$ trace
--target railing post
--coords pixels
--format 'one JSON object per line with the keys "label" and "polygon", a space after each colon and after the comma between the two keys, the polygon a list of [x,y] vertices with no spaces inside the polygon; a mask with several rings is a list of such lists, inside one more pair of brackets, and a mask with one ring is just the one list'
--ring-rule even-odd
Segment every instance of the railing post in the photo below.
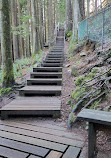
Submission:
{"label": "railing post", "polygon": [[102,50],[104,46],[103,47],[104,43],[104,11],[103,9],[102,16]]}

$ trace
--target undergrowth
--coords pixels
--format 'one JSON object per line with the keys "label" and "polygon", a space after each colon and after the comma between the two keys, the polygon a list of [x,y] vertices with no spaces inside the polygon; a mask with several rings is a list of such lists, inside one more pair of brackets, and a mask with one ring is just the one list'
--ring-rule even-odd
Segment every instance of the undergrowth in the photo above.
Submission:
{"label": "undergrowth", "polygon": [[[17,59],[13,65],[13,68],[15,80],[18,78],[22,77],[23,75],[23,71],[29,72],[28,71],[32,70],[33,67],[38,65],[38,63],[39,65],[41,61],[43,56],[45,53],[46,52],[41,51],[37,54],[32,55],[30,58],[25,58],[18,60]],[[0,70],[0,84],[1,86],[2,74],[2,70]]]}

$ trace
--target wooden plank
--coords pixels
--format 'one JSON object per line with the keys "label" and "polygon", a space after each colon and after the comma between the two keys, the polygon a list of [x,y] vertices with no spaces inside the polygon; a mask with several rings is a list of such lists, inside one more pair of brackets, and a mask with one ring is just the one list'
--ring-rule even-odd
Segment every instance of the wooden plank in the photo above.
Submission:
{"label": "wooden plank", "polygon": [[64,65],[60,63],[42,63],[41,66],[48,67],[62,67]]}
{"label": "wooden plank", "polygon": [[62,87],[57,85],[58,86],[52,86],[54,85],[50,86],[46,85],[48,86],[44,85],[45,86],[40,85],[42,86],[38,85],[37,86],[31,85],[33,86],[27,86],[19,90],[19,94],[22,95],[31,95],[29,94],[33,95],[31,94],[38,96],[36,95],[41,95],[41,96],[45,95],[46,97],[46,95],[50,96],[57,95],[61,95]]}
{"label": "wooden plank", "polygon": [[25,87],[20,89],[20,91],[26,91],[24,90],[31,91],[61,91],[61,86],[27,86]]}
{"label": "wooden plank", "polygon": [[42,72],[40,71],[45,72],[61,72],[62,71],[62,67],[35,67],[34,69],[33,67],[33,72]]}
{"label": "wooden plank", "polygon": [[40,157],[32,155],[27,158],[40,158]]}
{"label": "wooden plank", "polygon": [[63,63],[63,61],[61,60],[47,60],[47,59],[42,62],[44,63]]}
{"label": "wooden plank", "polygon": [[25,129],[37,132],[49,134],[56,136],[58,136],[71,139],[72,140],[76,140],[74,139],[78,140],[82,140],[83,142],[84,138],[82,137],[81,139],[80,135],[78,138],[78,134],[73,133],[69,132],[63,131],[52,129],[47,128],[47,131],[46,129],[45,131],[46,127],[44,127],[32,126],[28,124],[24,124],[20,122],[6,121],[0,121],[1,126],[2,125],[6,125],[15,127],[23,129]]}
{"label": "wooden plank", "polygon": [[79,148],[70,146],[67,150],[63,156],[63,158],[78,158],[78,156],[80,152],[81,149]]}
{"label": "wooden plank", "polygon": [[4,157],[13,158],[25,158],[30,154],[24,153],[19,151],[13,150],[12,149],[1,146],[0,147],[0,155]]}
{"label": "wooden plank", "polygon": [[57,77],[58,78],[62,78],[62,73],[60,72],[31,72],[30,75],[31,78],[35,77],[33,78],[38,77],[39,78],[43,77],[48,78],[46,77],[50,78],[53,77],[53,78]]}
{"label": "wooden plank", "polygon": [[[82,141],[76,140],[76,136],[74,141],[74,136],[73,139],[69,139],[64,137],[60,137],[55,135],[48,134],[39,132],[36,132],[24,129],[20,129],[14,128],[14,126],[12,127],[8,125],[9,126],[6,126],[0,125],[0,129],[6,131],[12,132],[15,131],[14,133],[25,135],[32,137],[34,136],[34,137],[46,140],[52,141],[58,143],[64,144],[66,145],[70,145],[78,147],[82,147],[84,144],[84,142]],[[30,127],[32,130],[31,126]]]}
{"label": "wooden plank", "polygon": [[67,146],[68,145],[65,145],[61,144],[48,141],[44,140],[31,137],[26,136],[13,133],[11,133],[4,131],[5,132],[1,131],[0,132],[0,137],[2,137],[13,140],[18,141],[25,143],[34,145],[45,148],[50,149],[56,150],[62,152],[64,152],[66,150]]}
{"label": "wooden plank", "polygon": [[16,105],[18,107],[24,106],[27,107],[31,107],[29,108],[34,107],[56,107],[54,108],[58,107],[61,107],[61,101],[59,99],[52,97],[53,98],[49,97],[38,97],[40,98],[36,97],[19,97],[15,99],[11,102],[2,108],[3,109],[10,107],[15,107],[16,109]]}
{"label": "wooden plank", "polygon": [[35,146],[28,144],[23,143],[11,140],[3,138],[0,137],[0,146],[4,146],[7,147],[12,148],[13,151],[13,149],[28,153],[41,156],[44,157],[49,151],[49,149],[46,149],[41,147]]}
{"label": "wooden plank", "polygon": [[53,151],[52,151],[45,157],[48,158],[61,158],[62,154],[61,152]]}
{"label": "wooden plank", "polygon": [[78,114],[77,119],[81,119],[86,120],[86,121],[100,124],[109,125],[111,126],[111,112],[100,111],[96,110],[85,109],[83,110]]}
{"label": "wooden plank", "polygon": [[60,78],[54,78],[56,79],[51,78],[47,79],[49,78],[43,78],[45,79],[39,78],[41,79],[38,78],[34,79],[36,78],[32,78],[27,80],[27,85],[34,85],[32,84],[39,85],[51,85],[49,84],[53,85],[57,84],[55,85],[61,85],[62,83],[62,79]]}

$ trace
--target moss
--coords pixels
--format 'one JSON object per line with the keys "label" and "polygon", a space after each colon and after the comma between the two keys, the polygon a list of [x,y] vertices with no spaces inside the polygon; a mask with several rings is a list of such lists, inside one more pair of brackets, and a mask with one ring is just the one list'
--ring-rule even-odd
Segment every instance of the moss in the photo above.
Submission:
{"label": "moss", "polygon": [[77,100],[79,99],[84,96],[84,95],[86,92],[86,88],[83,88],[77,87],[75,91],[72,93],[71,98],[75,99],[75,101],[79,101]]}
{"label": "moss", "polygon": [[78,75],[78,71],[76,67],[73,65],[71,69],[71,75],[76,77]]}
{"label": "moss", "polygon": [[95,74],[91,73],[89,73],[87,77],[86,75],[86,79],[90,79],[89,80],[94,78],[95,76]]}
{"label": "moss", "polygon": [[87,79],[83,76],[81,76],[77,78],[75,82],[76,85],[78,86],[83,84],[84,82],[85,84],[85,79]]}
{"label": "moss", "polygon": [[0,96],[2,96],[6,94],[10,94],[10,93],[12,90],[12,88],[8,87],[10,88],[2,88],[0,91]]}
{"label": "moss", "polygon": [[99,72],[99,68],[95,68],[97,67],[93,68],[92,67],[91,73],[94,73],[95,74]]}

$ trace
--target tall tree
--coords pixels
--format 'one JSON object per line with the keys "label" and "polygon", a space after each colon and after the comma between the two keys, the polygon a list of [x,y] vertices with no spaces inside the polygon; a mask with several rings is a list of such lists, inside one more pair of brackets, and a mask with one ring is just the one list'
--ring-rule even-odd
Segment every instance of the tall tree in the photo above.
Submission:
{"label": "tall tree", "polygon": [[40,49],[39,36],[38,25],[37,21],[38,23],[37,15],[38,3],[39,2],[35,0],[31,0],[32,6],[32,11],[33,25],[33,53],[38,52]]}
{"label": "tall tree", "polygon": [[73,7],[73,18],[74,16],[73,21],[73,40],[76,40],[74,41],[78,40],[78,23],[85,18],[85,13],[84,0],[74,0]]}
{"label": "tall tree", "polygon": [[49,43],[53,38],[54,29],[53,20],[53,13],[52,4],[52,0],[49,0],[48,3],[48,9],[49,7],[48,14],[48,35]]}
{"label": "tall tree", "polygon": [[3,61],[3,85],[4,87],[8,87],[13,85],[15,81],[14,82],[13,66],[12,58],[11,45],[10,46],[11,40],[11,33],[10,29],[11,31],[10,22],[10,10],[9,6],[10,6],[9,0],[1,0],[0,1],[2,1],[2,53],[3,59],[2,57]]}
{"label": "tall tree", "polygon": [[[16,0],[11,0],[11,8],[12,22],[12,27],[17,27],[17,4]],[[13,51],[14,57],[14,61],[17,61],[15,60],[19,58],[19,46],[18,39],[18,35],[14,34],[14,32],[12,33],[13,35],[12,34],[13,38],[13,42],[12,40],[13,46]]]}
{"label": "tall tree", "polygon": [[67,30],[70,31],[72,30],[72,25],[73,27],[72,22],[72,4],[71,0],[67,0]]}
{"label": "tall tree", "polygon": [[[23,42],[22,33],[21,29],[20,28],[19,40],[19,44],[20,44],[19,48],[20,52],[20,58],[23,58],[24,56]],[[18,12],[18,22],[20,27],[22,23],[21,22],[21,18],[20,20],[21,16],[21,11],[20,0],[17,0]]]}

